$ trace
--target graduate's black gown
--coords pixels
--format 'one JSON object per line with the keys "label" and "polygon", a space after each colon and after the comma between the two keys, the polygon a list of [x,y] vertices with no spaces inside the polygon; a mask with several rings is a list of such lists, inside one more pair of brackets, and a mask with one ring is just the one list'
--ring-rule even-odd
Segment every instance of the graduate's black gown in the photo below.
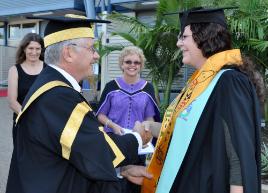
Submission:
{"label": "graduate's black gown", "polygon": [[229,162],[227,157],[225,141],[224,125],[227,125],[231,138],[232,144],[239,158],[240,162],[244,193],[261,193],[260,164],[260,125],[259,104],[254,87],[245,74],[237,70],[228,70],[221,76],[212,93],[203,111],[180,169],[176,177],[170,192],[173,193],[229,193]]}
{"label": "graduate's black gown", "polygon": [[[37,98],[21,116],[18,123],[17,143],[14,148],[13,157],[6,190],[7,193],[107,193],[120,193],[120,189],[113,162],[116,159],[115,146],[117,146],[125,157],[124,161],[117,161],[118,166],[136,162],[138,158],[137,151],[138,147],[138,143],[135,137],[130,134],[119,136],[111,134],[110,136],[115,143],[113,147],[107,140],[99,129],[100,126],[92,111],[83,114],[83,108],[78,111],[79,104],[86,104],[86,101],[81,94],[72,88],[59,86],[51,89],[47,91]],[[69,82],[57,71],[49,66],[47,66],[38,77],[25,99],[24,105],[36,90],[46,83],[56,80],[62,81],[71,86]],[[74,136],[70,131],[70,139],[74,138],[70,149],[66,148],[69,153],[69,158],[63,157],[65,148],[61,141],[61,136],[66,127],[77,129],[77,133]]]}

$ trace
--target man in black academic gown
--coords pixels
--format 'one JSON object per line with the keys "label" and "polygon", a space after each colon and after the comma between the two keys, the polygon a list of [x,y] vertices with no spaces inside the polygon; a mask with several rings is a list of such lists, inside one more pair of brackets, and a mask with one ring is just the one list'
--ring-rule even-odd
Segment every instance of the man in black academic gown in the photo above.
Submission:
{"label": "man in black academic gown", "polygon": [[6,193],[96,193],[100,192],[107,193],[120,193],[120,186],[116,176],[115,167],[135,162],[138,157],[138,152],[143,144],[150,140],[150,133],[139,129],[135,132],[122,136],[112,135],[108,135],[103,131],[103,127],[98,122],[90,106],[80,93],[81,89],[78,82],[92,74],[92,64],[96,62],[100,57],[93,47],[94,30],[91,26],[92,22],[105,22],[70,16],[65,17],[41,18],[50,20],[44,32],[44,40],[46,49],[45,56],[45,60],[48,65],[41,73],[27,95],[23,104],[22,112],[18,115],[17,122],[18,127],[17,140],[17,145],[14,149],[7,186]]}

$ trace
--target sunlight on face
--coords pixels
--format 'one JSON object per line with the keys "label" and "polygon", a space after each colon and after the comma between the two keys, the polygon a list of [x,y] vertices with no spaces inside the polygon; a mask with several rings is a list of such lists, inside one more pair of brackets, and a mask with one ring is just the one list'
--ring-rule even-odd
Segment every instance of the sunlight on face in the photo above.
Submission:
{"label": "sunlight on face", "polygon": [[207,58],[204,57],[201,50],[197,47],[197,45],[192,36],[192,32],[190,28],[190,25],[188,25],[187,27],[186,25],[184,32],[179,38],[177,44],[177,46],[181,49],[183,58],[182,61],[185,64],[190,65],[197,69],[200,69],[202,65],[203,65]]}

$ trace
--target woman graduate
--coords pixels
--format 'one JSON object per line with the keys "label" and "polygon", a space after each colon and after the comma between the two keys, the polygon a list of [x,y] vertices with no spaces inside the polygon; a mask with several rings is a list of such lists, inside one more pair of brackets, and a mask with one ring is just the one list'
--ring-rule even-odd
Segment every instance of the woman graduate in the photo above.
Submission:
{"label": "woman graduate", "polygon": [[[196,71],[189,80],[186,86],[176,99],[172,102],[166,111],[162,126],[157,123],[147,121],[142,124],[155,131],[161,129],[154,155],[147,170],[154,175],[153,180],[145,179],[143,183],[143,193],[155,192],[160,193],[234,193],[261,193],[260,168],[260,128],[259,99],[263,101],[263,82],[259,73],[255,72],[253,63],[240,53],[240,49],[232,49],[231,35],[228,31],[223,9],[211,9],[197,8],[180,13],[181,33],[178,37],[177,46],[181,49],[183,57],[182,63],[195,67]],[[137,175],[131,168],[122,175],[137,180]]]}

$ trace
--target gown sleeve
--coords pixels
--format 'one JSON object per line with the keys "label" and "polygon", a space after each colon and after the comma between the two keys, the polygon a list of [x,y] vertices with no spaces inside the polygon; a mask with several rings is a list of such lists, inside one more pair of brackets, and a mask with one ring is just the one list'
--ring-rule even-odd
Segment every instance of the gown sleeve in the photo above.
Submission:
{"label": "gown sleeve", "polygon": [[222,91],[219,101],[221,101],[221,116],[229,130],[232,144],[237,155],[240,161],[241,172],[242,178],[242,184],[245,193],[260,192],[260,148],[260,124],[259,103],[256,95],[255,88],[249,80],[247,76],[242,73],[235,70],[231,70],[226,72],[225,72],[222,78]]}
{"label": "gown sleeve", "polygon": [[116,180],[115,167],[122,163],[129,164],[138,159],[137,155],[138,143],[136,139],[133,135],[119,136],[116,135],[111,137],[107,135],[99,124],[89,106],[77,92],[72,89],[66,88],[57,88],[52,90],[40,97],[39,102],[35,105],[34,110],[41,118],[40,122],[44,123],[41,127],[45,127],[44,131],[41,130],[37,140],[46,148],[60,156],[73,165],[84,175],[91,180]]}

